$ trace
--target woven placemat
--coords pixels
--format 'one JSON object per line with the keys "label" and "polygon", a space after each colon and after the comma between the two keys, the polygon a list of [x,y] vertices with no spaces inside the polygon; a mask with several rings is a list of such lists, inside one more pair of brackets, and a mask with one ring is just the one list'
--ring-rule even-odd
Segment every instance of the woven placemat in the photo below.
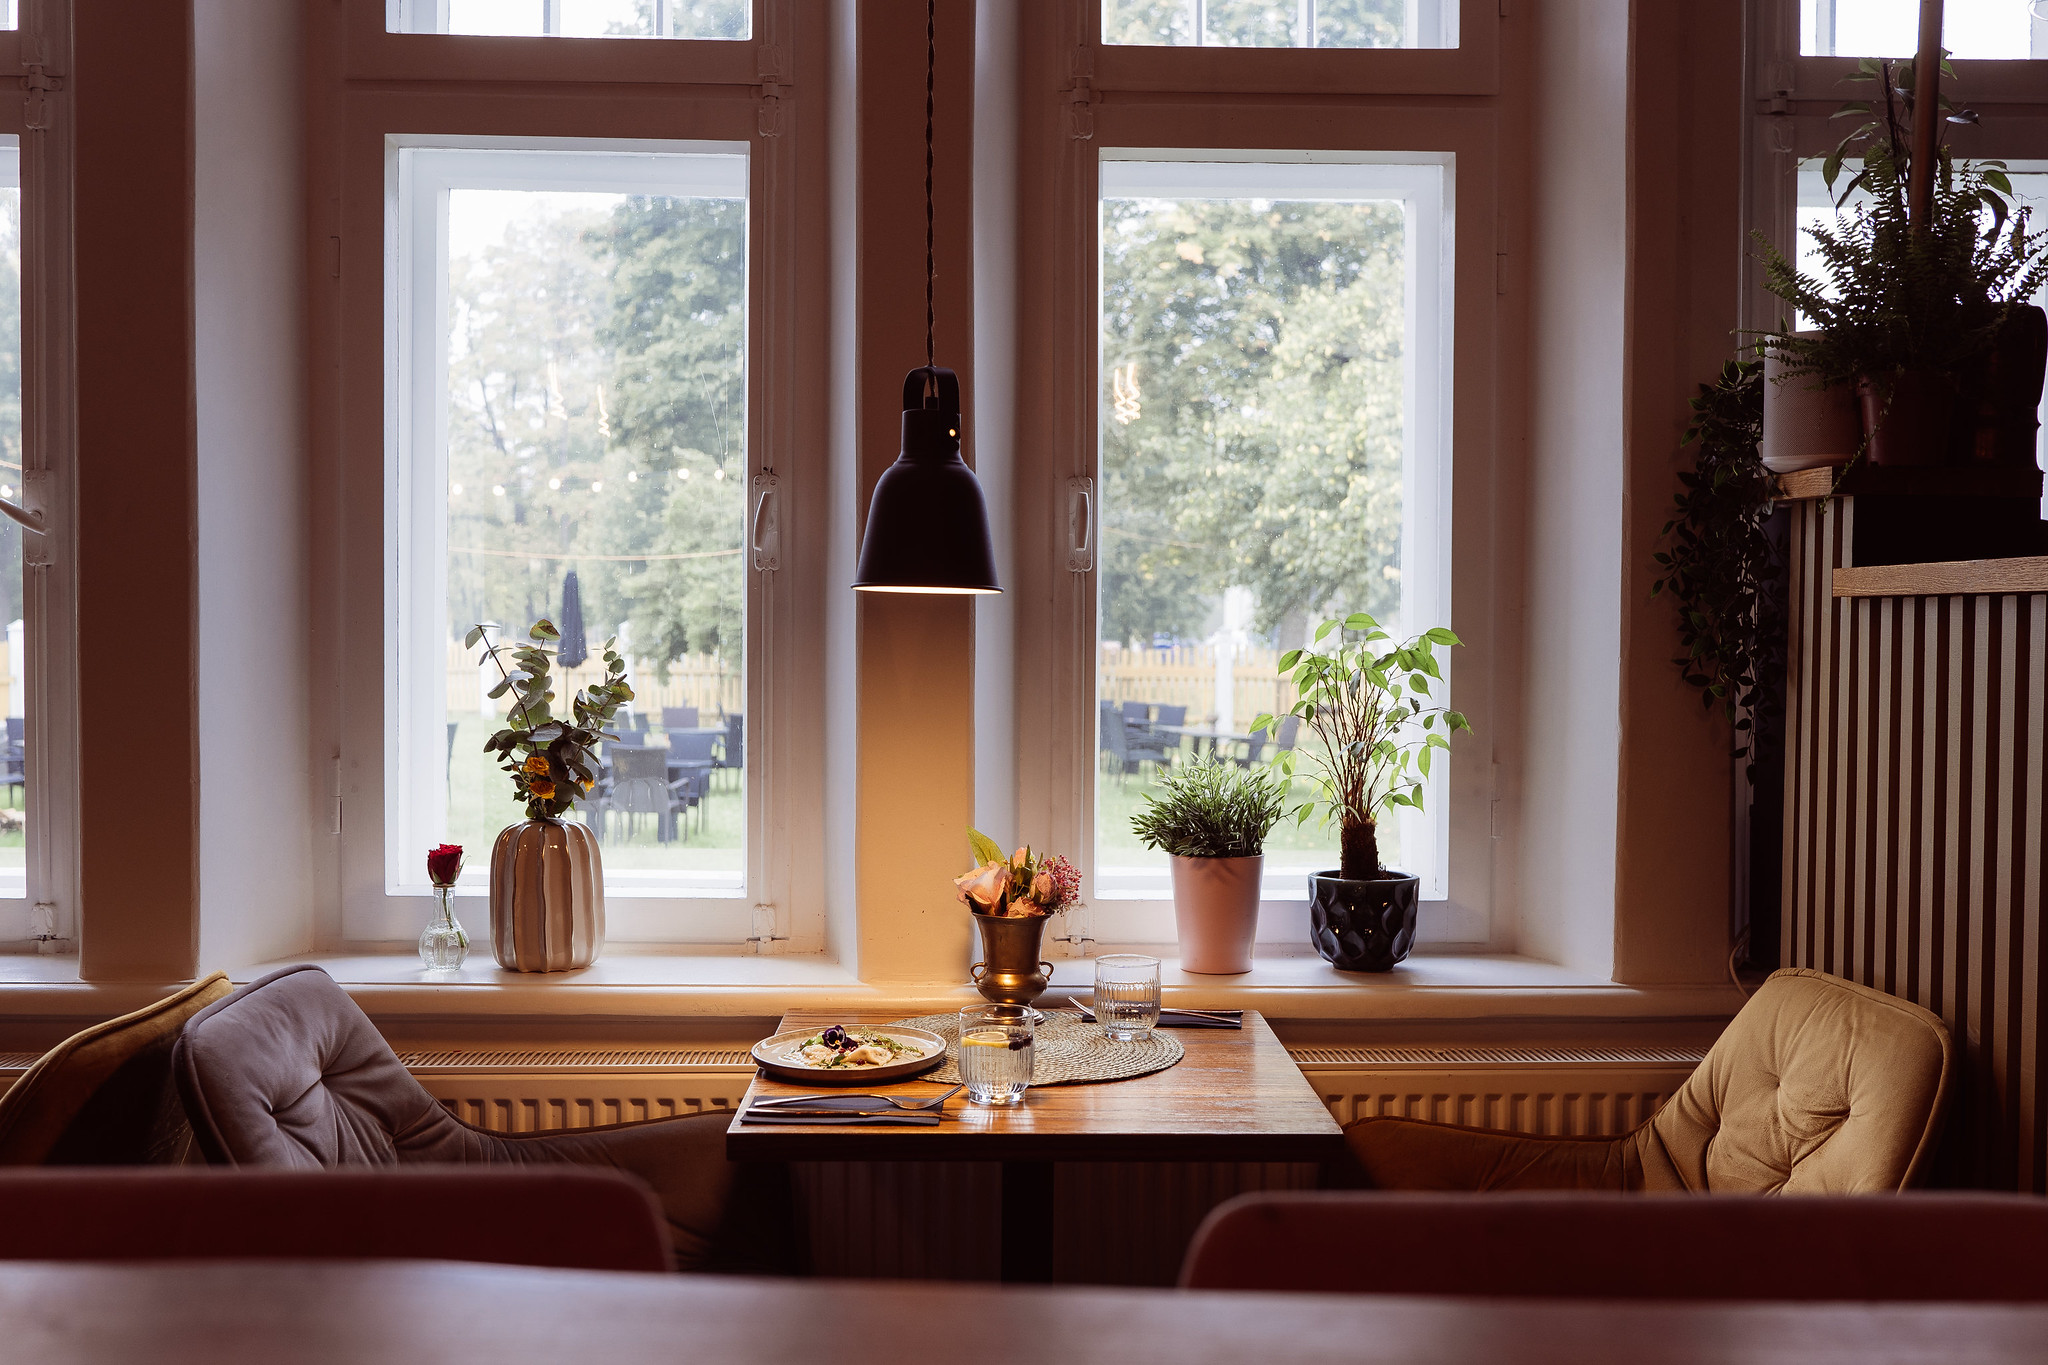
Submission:
{"label": "woven placemat", "polygon": [[[1182,1060],[1185,1049],[1177,1039],[1156,1029],[1144,1040],[1112,1041],[1095,1025],[1070,1012],[1049,1009],[1034,1033],[1033,1086],[1080,1084],[1128,1079],[1165,1070]],[[947,1040],[948,1058],[939,1068],[922,1074],[916,1079],[951,1084],[961,1082],[958,1065],[958,1013],[953,1012],[902,1019],[896,1023],[937,1033]]]}

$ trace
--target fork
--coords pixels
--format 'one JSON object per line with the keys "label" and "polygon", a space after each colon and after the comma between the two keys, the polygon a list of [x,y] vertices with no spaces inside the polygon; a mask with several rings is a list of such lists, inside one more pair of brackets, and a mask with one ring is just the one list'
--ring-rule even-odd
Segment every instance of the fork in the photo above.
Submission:
{"label": "fork", "polygon": [[924,1110],[938,1107],[962,1089],[964,1085],[956,1085],[937,1096],[917,1098],[870,1094],[842,1094],[789,1096],[776,1099],[756,1101],[752,1108],[771,1108],[791,1105],[812,1104],[828,1099],[857,1099],[882,1101],[902,1110]]}

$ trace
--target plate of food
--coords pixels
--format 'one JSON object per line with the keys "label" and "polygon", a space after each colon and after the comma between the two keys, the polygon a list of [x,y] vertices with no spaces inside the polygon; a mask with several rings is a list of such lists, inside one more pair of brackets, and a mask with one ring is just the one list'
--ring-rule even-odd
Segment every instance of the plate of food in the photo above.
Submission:
{"label": "plate of food", "polygon": [[942,1063],[946,1055],[946,1041],[935,1032],[899,1025],[842,1024],[823,1028],[787,1030],[755,1044],[750,1053],[770,1076],[799,1084],[840,1083],[868,1084],[909,1078]]}

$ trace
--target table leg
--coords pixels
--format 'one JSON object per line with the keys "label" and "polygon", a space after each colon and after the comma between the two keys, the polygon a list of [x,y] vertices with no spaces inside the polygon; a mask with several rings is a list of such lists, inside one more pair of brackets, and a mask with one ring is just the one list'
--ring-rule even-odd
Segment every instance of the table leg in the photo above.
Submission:
{"label": "table leg", "polygon": [[1006,1161],[1002,1163],[1001,1228],[1001,1280],[1013,1283],[1044,1283],[1053,1280],[1054,1216],[1054,1164],[1046,1161]]}

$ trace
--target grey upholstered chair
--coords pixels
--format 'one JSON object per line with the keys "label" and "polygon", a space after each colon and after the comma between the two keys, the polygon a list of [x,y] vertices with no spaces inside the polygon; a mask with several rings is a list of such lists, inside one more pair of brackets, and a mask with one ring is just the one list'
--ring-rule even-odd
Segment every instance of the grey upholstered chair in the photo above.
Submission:
{"label": "grey upholstered chair", "polygon": [[199,1148],[213,1164],[289,1168],[384,1166],[431,1162],[503,1166],[577,1164],[622,1169],[651,1185],[664,1211],[679,1269],[791,1269],[789,1204],[783,1168],[733,1166],[724,1157],[724,1135],[731,1114],[719,1112],[605,1127],[525,1134],[492,1133],[456,1119],[409,1073],[355,1002],[322,969],[303,964],[271,974],[199,1012],[187,1023],[174,1048],[174,1072]]}

